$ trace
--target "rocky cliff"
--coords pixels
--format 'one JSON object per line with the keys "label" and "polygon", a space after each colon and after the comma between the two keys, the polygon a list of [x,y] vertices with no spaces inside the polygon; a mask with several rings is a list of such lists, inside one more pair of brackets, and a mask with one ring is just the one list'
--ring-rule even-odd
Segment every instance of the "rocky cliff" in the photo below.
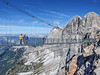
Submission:
{"label": "rocky cliff", "polygon": [[86,14],[83,20],[81,17],[77,16],[73,17],[73,19],[69,21],[67,25],[66,24],[63,28],[59,27],[56,27],[52,29],[48,37],[49,40],[49,38],[56,39],[80,39],[82,40],[95,38],[96,40],[96,42],[92,43],[87,43],[77,44],[79,43],[73,44],[65,44],[49,45],[45,45],[41,47],[40,46],[35,48],[29,47],[25,47],[25,50],[22,57],[20,59],[12,68],[8,70],[6,74],[9,75],[44,75],[67,75],[65,74],[71,75],[75,75],[73,74],[80,75],[90,75],[95,73],[95,74],[99,75],[100,73],[99,71],[100,67],[99,68],[100,64],[100,44],[100,16],[93,12],[89,12],[91,13]]}

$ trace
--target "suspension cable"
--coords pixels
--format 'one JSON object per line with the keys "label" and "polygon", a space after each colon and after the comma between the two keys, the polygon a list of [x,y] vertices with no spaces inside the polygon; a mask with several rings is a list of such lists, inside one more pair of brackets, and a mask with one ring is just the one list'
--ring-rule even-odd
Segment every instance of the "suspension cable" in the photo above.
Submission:
{"label": "suspension cable", "polygon": [[1,2],[6,4],[6,5],[10,6],[15,9],[31,17],[32,18],[36,19],[41,22],[42,22],[47,25],[54,27],[55,27],[55,26],[39,18],[34,16],[31,14],[21,9],[10,3],[4,0],[0,0]]}
{"label": "suspension cable", "polygon": [[12,30],[11,21],[9,21],[10,29],[10,34],[12,34]]}
{"label": "suspension cable", "polygon": [[7,6],[6,9],[6,35],[7,37],[7,33],[8,29],[7,31],[8,24],[7,26],[8,22],[8,17]]}

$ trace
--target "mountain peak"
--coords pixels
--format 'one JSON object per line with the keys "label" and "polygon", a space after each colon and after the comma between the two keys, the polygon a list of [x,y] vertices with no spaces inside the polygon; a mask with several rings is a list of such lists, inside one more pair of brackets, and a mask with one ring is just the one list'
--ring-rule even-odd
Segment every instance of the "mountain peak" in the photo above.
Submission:
{"label": "mountain peak", "polygon": [[75,16],[71,19],[77,19],[75,18],[83,19],[79,16]]}
{"label": "mountain peak", "polygon": [[94,12],[91,12],[87,13],[84,17],[84,18],[89,17],[99,17],[99,15]]}
{"label": "mountain peak", "polygon": [[79,16],[74,16],[68,23],[68,25],[74,25],[79,24],[80,21],[82,21],[82,18]]}

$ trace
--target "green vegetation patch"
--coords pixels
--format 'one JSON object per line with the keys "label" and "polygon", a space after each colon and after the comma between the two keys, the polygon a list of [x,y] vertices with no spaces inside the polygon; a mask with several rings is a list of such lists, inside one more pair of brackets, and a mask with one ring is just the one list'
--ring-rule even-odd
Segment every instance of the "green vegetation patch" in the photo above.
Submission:
{"label": "green vegetation patch", "polygon": [[10,57],[6,56],[1,60],[1,62],[6,60]]}
{"label": "green vegetation patch", "polygon": [[13,58],[9,60],[8,59],[7,63],[14,63],[15,59]]}
{"label": "green vegetation patch", "polygon": [[5,50],[1,50],[3,51],[0,51],[0,55],[5,52]]}

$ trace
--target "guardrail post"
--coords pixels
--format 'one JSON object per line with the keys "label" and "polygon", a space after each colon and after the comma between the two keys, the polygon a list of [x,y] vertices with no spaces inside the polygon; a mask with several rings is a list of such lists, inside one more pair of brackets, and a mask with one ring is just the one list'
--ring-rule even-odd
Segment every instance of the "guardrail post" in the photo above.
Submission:
{"label": "guardrail post", "polygon": [[53,44],[53,39],[51,37],[50,41],[52,42],[49,43]]}
{"label": "guardrail post", "polygon": [[54,38],[53,40],[53,45],[54,43]]}
{"label": "guardrail post", "polygon": [[66,38],[66,42],[67,44],[67,40]]}
{"label": "guardrail post", "polygon": [[7,45],[8,43],[8,36],[7,38]]}
{"label": "guardrail post", "polygon": [[32,42],[32,46],[33,44],[33,38],[31,40]]}
{"label": "guardrail post", "polygon": [[46,45],[48,41],[47,40],[46,38]]}
{"label": "guardrail post", "polygon": [[35,39],[35,47],[36,45],[36,37]]}
{"label": "guardrail post", "polygon": [[41,37],[40,40],[40,45],[42,45],[41,42]]}
{"label": "guardrail post", "polygon": [[47,39],[43,39],[43,46],[45,44],[45,40]]}
{"label": "guardrail post", "polygon": [[49,38],[50,42],[51,44],[52,42],[52,38]]}
{"label": "guardrail post", "polygon": [[11,36],[10,38],[10,46],[11,44]]}

